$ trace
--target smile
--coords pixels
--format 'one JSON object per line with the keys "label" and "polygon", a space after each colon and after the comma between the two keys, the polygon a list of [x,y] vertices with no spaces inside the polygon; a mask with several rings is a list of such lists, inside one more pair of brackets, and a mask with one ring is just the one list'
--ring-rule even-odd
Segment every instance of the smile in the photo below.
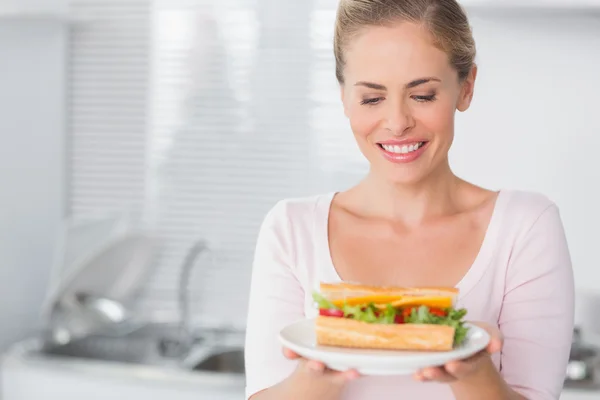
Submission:
{"label": "smile", "polygon": [[411,143],[377,143],[378,146],[384,158],[391,162],[396,164],[400,163],[401,164],[410,163],[418,159],[425,152],[428,147],[429,141],[416,141]]}
{"label": "smile", "polygon": [[397,145],[379,144],[383,149],[391,153],[398,154],[407,154],[416,151],[422,147],[427,142],[419,142],[414,144],[406,145]]}

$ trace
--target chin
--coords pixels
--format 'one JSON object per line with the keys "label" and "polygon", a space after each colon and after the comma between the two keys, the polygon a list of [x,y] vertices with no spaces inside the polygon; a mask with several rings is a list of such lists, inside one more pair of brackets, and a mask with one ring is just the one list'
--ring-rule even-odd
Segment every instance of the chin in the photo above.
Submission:
{"label": "chin", "polygon": [[418,184],[423,181],[424,181],[431,171],[421,168],[404,165],[390,168],[390,165],[372,171],[377,178],[391,184],[398,185],[403,185],[410,186]]}
{"label": "chin", "polygon": [[405,185],[409,186],[419,184],[427,180],[437,172],[441,172],[445,169],[443,158],[435,156],[439,154],[434,147],[429,147],[424,149],[424,153],[414,160],[389,160],[390,157],[382,157],[380,153],[376,154],[369,154],[369,159],[371,166],[371,173],[377,180],[396,185]]}

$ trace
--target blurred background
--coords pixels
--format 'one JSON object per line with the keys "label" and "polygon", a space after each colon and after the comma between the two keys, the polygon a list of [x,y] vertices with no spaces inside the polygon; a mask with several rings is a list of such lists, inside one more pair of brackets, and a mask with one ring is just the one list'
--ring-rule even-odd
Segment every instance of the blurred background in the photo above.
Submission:
{"label": "blurred background", "polygon": [[[355,144],[341,108],[331,47],[336,0],[0,0],[0,205],[0,352],[4,354],[1,367],[0,398],[10,400],[163,398],[168,395],[178,399],[241,399],[243,395],[243,339],[252,256],[259,226],[266,212],[281,198],[342,190],[362,178],[367,166]],[[544,192],[560,207],[572,254],[577,288],[577,330],[563,399],[600,398],[597,373],[600,326],[597,316],[600,299],[600,256],[596,248],[600,223],[600,101],[600,0],[464,0],[478,45],[479,79],[472,109],[458,116],[457,136],[451,155],[452,168],[462,177],[492,189],[510,188]]]}

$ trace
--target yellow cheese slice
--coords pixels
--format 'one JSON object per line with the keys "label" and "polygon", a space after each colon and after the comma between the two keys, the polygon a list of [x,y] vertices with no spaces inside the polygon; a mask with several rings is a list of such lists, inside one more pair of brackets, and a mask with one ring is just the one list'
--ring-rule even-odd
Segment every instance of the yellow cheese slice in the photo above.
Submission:
{"label": "yellow cheese slice", "polygon": [[386,304],[401,300],[405,296],[395,295],[371,295],[367,296],[353,297],[350,298],[333,300],[332,302],[335,306],[340,307],[346,304],[352,306],[366,304],[370,303],[379,304]]}
{"label": "yellow cheese slice", "polygon": [[394,307],[398,307],[419,306],[424,305],[430,307],[443,308],[447,308],[452,306],[453,299],[451,297],[439,296],[410,296],[388,295],[372,295],[368,296],[365,296],[342,299],[338,299],[331,302],[336,306],[341,307],[346,304],[347,305],[353,306],[372,303],[379,308],[386,308],[388,304],[392,305]]}
{"label": "yellow cheese slice", "polygon": [[[433,308],[447,308],[452,307],[453,300],[449,297],[429,296],[417,297],[419,296],[408,296],[401,299],[394,301],[390,303],[393,307],[400,307],[419,306],[424,305]],[[387,305],[379,305],[379,307],[385,308]]]}

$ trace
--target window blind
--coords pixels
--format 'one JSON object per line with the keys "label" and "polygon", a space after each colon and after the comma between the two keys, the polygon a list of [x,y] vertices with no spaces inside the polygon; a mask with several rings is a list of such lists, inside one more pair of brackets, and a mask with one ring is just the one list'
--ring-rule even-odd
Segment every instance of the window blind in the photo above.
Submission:
{"label": "window blind", "polygon": [[150,5],[146,1],[79,1],[70,4],[71,24],[69,58],[69,87],[68,92],[69,122],[69,212],[75,217],[108,211],[141,209],[144,205],[146,181],[145,177],[148,154],[145,144],[147,135],[148,72],[150,63]]}
{"label": "window blind", "polygon": [[340,104],[331,48],[336,1],[227,0],[83,1],[73,2],[73,13],[87,15],[73,31],[72,59],[72,153],[71,208],[74,214],[128,208],[140,209],[145,219],[152,222],[163,239],[163,247],[150,280],[146,283],[138,307],[158,319],[177,319],[178,280],[185,254],[196,241],[207,241],[210,251],[198,259],[189,281],[195,325],[244,326],[255,239],[265,213],[280,199],[342,189],[357,181],[366,172],[366,165],[356,146]]}

